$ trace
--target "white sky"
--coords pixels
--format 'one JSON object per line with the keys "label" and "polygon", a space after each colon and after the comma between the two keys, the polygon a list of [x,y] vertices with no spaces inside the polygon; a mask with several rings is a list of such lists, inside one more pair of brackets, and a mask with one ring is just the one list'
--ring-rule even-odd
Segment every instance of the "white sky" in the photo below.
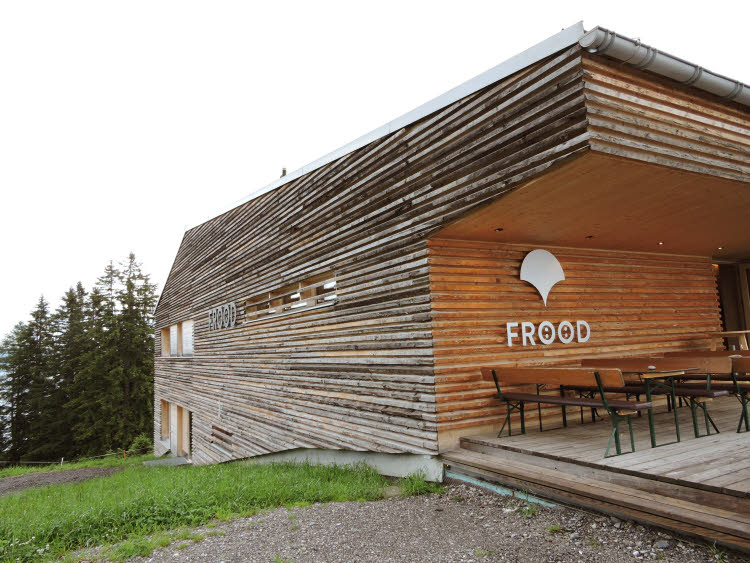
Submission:
{"label": "white sky", "polygon": [[197,223],[276,179],[284,166],[293,171],[582,19],[587,30],[599,24],[740,81],[750,84],[750,60],[746,46],[750,2],[544,2],[443,2],[437,1],[317,2],[65,1],[0,2],[0,238],[3,257],[0,281],[0,336],[29,314],[41,293],[56,307],[63,292],[80,279],[89,289],[110,259],[123,259],[132,249],[161,288],[186,226]]}

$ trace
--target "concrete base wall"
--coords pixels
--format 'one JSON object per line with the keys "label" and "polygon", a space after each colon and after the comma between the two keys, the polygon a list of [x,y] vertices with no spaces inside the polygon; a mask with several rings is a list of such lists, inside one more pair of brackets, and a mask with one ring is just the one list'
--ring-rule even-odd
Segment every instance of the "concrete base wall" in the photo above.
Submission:
{"label": "concrete base wall", "polygon": [[340,450],[312,449],[301,448],[283,452],[254,457],[248,460],[252,463],[303,462],[308,462],[313,465],[354,465],[360,463],[365,463],[382,475],[397,477],[404,477],[422,471],[427,481],[442,482],[444,475],[444,465],[436,456],[413,454],[390,454],[373,452]]}

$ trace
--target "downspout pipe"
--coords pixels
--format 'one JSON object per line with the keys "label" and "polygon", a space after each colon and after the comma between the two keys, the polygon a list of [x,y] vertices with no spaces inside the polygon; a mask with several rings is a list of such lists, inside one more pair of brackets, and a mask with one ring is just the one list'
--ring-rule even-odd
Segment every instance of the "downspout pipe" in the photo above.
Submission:
{"label": "downspout pipe", "polygon": [[646,70],[666,77],[686,85],[698,88],[720,97],[750,107],[750,86],[707,70],[701,67],[643,44],[638,40],[633,40],[601,27],[597,27],[586,33],[578,42],[586,51],[611,57],[629,64],[636,68]]}

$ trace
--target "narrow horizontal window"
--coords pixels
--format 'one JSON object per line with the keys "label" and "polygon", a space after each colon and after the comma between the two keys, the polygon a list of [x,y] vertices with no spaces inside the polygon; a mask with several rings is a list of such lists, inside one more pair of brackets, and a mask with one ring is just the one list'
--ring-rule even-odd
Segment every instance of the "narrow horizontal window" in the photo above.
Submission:
{"label": "narrow horizontal window", "polygon": [[329,272],[281,287],[273,291],[257,295],[246,301],[245,316],[245,322],[252,322],[266,319],[273,316],[278,316],[310,310],[335,304],[338,298],[336,291],[337,283],[333,273]]}

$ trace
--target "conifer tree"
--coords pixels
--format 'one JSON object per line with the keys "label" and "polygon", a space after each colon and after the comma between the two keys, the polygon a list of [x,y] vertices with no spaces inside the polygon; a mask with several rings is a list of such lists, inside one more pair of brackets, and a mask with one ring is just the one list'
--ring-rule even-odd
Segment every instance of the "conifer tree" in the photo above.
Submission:
{"label": "conifer tree", "polygon": [[86,292],[80,281],[75,288],[70,288],[63,297],[62,303],[54,317],[55,328],[57,336],[56,344],[57,392],[55,403],[58,414],[59,430],[56,434],[57,448],[61,455],[73,456],[78,454],[75,447],[73,429],[76,423],[76,414],[71,402],[75,377],[83,368],[85,359],[90,349],[85,316]]}
{"label": "conifer tree", "polygon": [[48,304],[44,297],[40,298],[25,331],[21,343],[27,366],[30,371],[30,385],[28,392],[31,419],[28,448],[24,455],[27,459],[46,460],[58,453],[56,442],[61,431],[58,415],[63,405],[56,403],[58,397],[54,345],[54,330]]}
{"label": "conifer tree", "polygon": [[4,404],[6,427],[8,434],[4,458],[10,461],[19,461],[26,452],[28,448],[31,419],[31,411],[29,403],[29,390],[31,386],[31,373],[25,362],[23,343],[26,333],[30,332],[26,324],[19,322],[3,340],[0,350],[2,354],[2,368],[4,375],[0,388],[0,397]]}
{"label": "conifer tree", "polygon": [[82,284],[68,290],[54,315],[50,315],[48,303],[41,297],[28,323],[19,323],[0,344],[0,458],[17,461],[24,459],[50,461],[64,457],[100,454],[110,450],[128,447],[137,435],[152,433],[153,389],[153,311],[156,299],[155,288],[132,253],[119,269],[111,261],[88,296]]}
{"label": "conifer tree", "polygon": [[120,411],[122,415],[119,438],[120,443],[128,444],[139,434],[146,433],[150,435],[152,430],[154,350],[153,331],[153,311],[155,304],[155,287],[151,284],[149,276],[142,272],[141,265],[136,259],[135,255],[131,252],[119,273],[119,286],[116,295],[119,311],[118,320],[119,348],[118,375],[120,388]]}
{"label": "conifer tree", "polygon": [[112,437],[111,419],[118,413],[113,413],[112,388],[112,375],[115,367],[114,348],[116,341],[114,330],[113,310],[105,285],[103,293],[100,284],[92,290],[85,308],[84,316],[87,327],[87,350],[82,356],[80,370],[75,374],[71,389],[71,398],[66,409],[71,413],[75,421],[73,429],[75,448],[79,454],[92,455],[107,452],[115,446]]}

